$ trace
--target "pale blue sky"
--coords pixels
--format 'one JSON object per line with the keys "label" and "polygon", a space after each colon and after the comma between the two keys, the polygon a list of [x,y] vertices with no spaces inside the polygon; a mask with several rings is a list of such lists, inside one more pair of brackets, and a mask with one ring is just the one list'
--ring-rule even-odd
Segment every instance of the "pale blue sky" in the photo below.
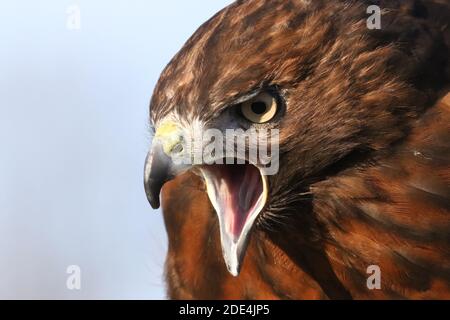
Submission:
{"label": "pale blue sky", "polygon": [[[162,69],[197,27],[232,0],[168,0],[160,1],[138,0],[53,0],[13,0],[0,3],[0,182],[0,298],[86,299],[95,298],[165,298],[162,275],[166,245],[166,237],[161,214],[150,209],[144,194],[142,182],[143,161],[150,142],[147,122],[148,104],[154,86]],[[81,291],[71,291],[66,288],[66,267],[73,264],[81,266]],[[66,27],[67,9],[72,4],[80,5],[81,29],[73,32]]]}

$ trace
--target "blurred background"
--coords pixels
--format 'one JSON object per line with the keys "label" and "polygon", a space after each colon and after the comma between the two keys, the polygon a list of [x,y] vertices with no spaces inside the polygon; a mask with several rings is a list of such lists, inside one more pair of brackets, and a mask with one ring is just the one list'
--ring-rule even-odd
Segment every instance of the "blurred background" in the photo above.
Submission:
{"label": "blurred background", "polygon": [[[167,241],[161,214],[151,209],[144,195],[142,177],[144,159],[150,143],[148,123],[148,106],[152,91],[161,71],[186,40],[203,22],[232,1],[176,0],[153,1],[143,0],[54,0],[0,1],[0,210],[0,299],[165,299],[163,269]],[[67,268],[72,265],[79,266],[81,273],[81,289],[70,290],[66,284],[68,277]]]}

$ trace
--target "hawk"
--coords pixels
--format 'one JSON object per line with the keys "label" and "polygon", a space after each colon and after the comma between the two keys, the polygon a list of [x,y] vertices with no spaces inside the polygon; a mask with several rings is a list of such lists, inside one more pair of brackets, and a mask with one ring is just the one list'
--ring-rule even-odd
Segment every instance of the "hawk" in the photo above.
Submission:
{"label": "hawk", "polygon": [[[146,160],[144,178],[147,197],[154,208],[162,207],[169,242],[166,266],[168,297],[175,299],[399,299],[450,298],[450,98],[448,94],[450,75],[450,5],[448,0],[339,0],[240,0],[223,9],[199,28],[162,72],[150,102],[150,124],[155,133],[151,148]],[[275,174],[265,175],[260,163],[243,159],[244,163],[186,163],[175,160],[187,151],[182,143],[208,128],[217,131],[279,129],[279,168]],[[381,29],[367,28],[368,8],[376,4],[381,10]],[[379,285],[370,287],[371,270],[378,271]]]}

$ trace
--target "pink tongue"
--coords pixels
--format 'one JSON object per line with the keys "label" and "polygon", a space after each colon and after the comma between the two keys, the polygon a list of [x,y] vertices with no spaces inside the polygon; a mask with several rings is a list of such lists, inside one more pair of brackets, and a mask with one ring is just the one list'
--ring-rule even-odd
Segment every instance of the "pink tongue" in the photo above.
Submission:
{"label": "pink tongue", "polygon": [[222,208],[223,220],[225,227],[225,231],[233,237],[236,242],[239,237],[244,226],[250,215],[254,210],[263,191],[262,180],[259,171],[255,166],[247,164],[243,165],[234,164],[236,165],[211,165],[205,169],[215,178],[213,183],[215,191],[217,204]]}

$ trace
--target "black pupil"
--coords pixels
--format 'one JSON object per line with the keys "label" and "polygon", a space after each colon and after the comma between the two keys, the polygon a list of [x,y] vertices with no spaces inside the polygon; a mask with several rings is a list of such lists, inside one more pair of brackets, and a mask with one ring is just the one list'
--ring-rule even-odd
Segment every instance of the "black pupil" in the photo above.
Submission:
{"label": "black pupil", "polygon": [[251,108],[252,111],[256,114],[260,115],[264,113],[265,113],[267,108],[265,103],[258,101],[260,102],[256,102],[252,103]]}

